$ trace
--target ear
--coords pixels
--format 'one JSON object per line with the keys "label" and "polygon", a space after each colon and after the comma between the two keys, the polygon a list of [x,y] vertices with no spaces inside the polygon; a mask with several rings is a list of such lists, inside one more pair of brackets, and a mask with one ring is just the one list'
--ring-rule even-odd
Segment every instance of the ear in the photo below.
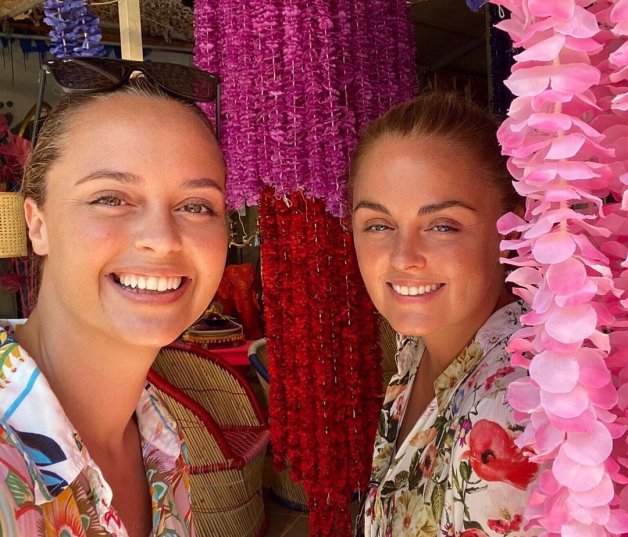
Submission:
{"label": "ear", "polygon": [[[521,218],[525,217],[525,204],[518,204],[511,212]],[[509,250],[502,250],[499,255],[503,258],[509,258],[517,255],[515,251]],[[512,240],[517,239],[522,235],[518,232],[514,231],[504,237],[505,240]]]}
{"label": "ear", "polygon": [[40,256],[44,256],[48,254],[48,240],[46,223],[43,213],[32,198],[26,198],[24,204],[25,217],[28,228],[28,235],[35,253]]}

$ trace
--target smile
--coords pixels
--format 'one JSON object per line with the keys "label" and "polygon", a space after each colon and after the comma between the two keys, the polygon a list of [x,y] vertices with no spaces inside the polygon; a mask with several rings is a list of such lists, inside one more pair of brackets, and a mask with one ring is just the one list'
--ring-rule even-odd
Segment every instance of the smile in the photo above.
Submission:
{"label": "smile", "polygon": [[150,276],[124,273],[126,274],[114,274],[113,278],[116,283],[124,288],[158,292],[166,292],[178,289],[183,281],[184,277],[168,277]]}
{"label": "smile", "polygon": [[444,284],[434,284],[415,286],[402,286],[394,284],[390,284],[394,291],[399,294],[405,296],[419,296],[429,294],[434,292],[441,288]]}

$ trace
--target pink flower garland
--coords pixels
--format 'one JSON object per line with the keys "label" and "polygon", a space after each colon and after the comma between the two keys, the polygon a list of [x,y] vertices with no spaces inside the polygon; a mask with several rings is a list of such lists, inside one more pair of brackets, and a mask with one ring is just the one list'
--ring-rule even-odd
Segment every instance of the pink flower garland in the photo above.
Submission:
{"label": "pink flower garland", "polygon": [[628,533],[627,499],[619,493],[628,481],[625,432],[627,428],[628,326],[625,304],[628,219],[619,202],[625,197],[628,129],[625,125],[627,8],[626,0],[592,3],[585,0],[491,0],[511,10],[511,18],[497,25],[510,34],[516,47],[523,47],[507,84],[516,97],[498,135],[519,193],[527,197],[525,220],[509,213],[498,224],[501,233],[521,233],[518,239],[504,241],[503,246],[519,254],[507,262],[518,267],[508,278],[519,286],[516,292],[533,307],[522,319],[524,326],[510,341],[513,365],[527,368],[530,376],[511,385],[508,398],[526,427],[517,444],[532,448],[535,461],[545,463],[546,468],[531,496],[525,516],[547,536],[596,537]]}

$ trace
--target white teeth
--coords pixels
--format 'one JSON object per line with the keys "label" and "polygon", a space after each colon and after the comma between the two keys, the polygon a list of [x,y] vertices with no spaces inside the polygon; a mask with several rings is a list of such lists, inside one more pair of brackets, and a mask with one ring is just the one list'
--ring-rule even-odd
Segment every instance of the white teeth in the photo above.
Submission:
{"label": "white teeth", "polygon": [[399,294],[406,296],[417,296],[431,293],[439,289],[442,284],[434,284],[417,286],[401,286],[392,284],[393,289]]}
{"label": "white teeth", "polygon": [[182,279],[181,277],[165,277],[145,276],[133,274],[122,274],[118,276],[121,285],[128,288],[162,292],[176,289],[181,285]]}

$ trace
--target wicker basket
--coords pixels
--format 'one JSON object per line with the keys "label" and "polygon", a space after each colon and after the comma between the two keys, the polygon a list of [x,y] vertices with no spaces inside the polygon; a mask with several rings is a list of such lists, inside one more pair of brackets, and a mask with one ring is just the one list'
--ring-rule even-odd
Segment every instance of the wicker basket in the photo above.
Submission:
{"label": "wicker basket", "polygon": [[[290,476],[290,470],[287,466],[283,471],[274,473],[272,483],[270,489],[270,493],[274,500],[281,505],[289,509],[302,512],[308,512],[308,497],[300,483],[295,483]],[[262,387],[265,400],[267,405],[269,404],[269,388],[268,369],[266,349],[266,339],[262,338],[252,343],[248,351],[249,360],[255,371],[259,382]]]}
{"label": "wicker basket", "polygon": [[149,375],[149,380],[158,391],[180,427],[187,444],[190,463],[192,504],[192,512],[199,537],[262,537],[268,526],[264,511],[262,488],[263,470],[269,435],[265,415],[245,380],[232,368],[218,357],[201,348],[187,344],[175,343],[161,350]]}
{"label": "wicker basket", "polygon": [[17,257],[21,257],[27,255],[27,242],[26,225],[23,206],[24,200],[22,194],[17,192],[0,192],[0,258]]}

